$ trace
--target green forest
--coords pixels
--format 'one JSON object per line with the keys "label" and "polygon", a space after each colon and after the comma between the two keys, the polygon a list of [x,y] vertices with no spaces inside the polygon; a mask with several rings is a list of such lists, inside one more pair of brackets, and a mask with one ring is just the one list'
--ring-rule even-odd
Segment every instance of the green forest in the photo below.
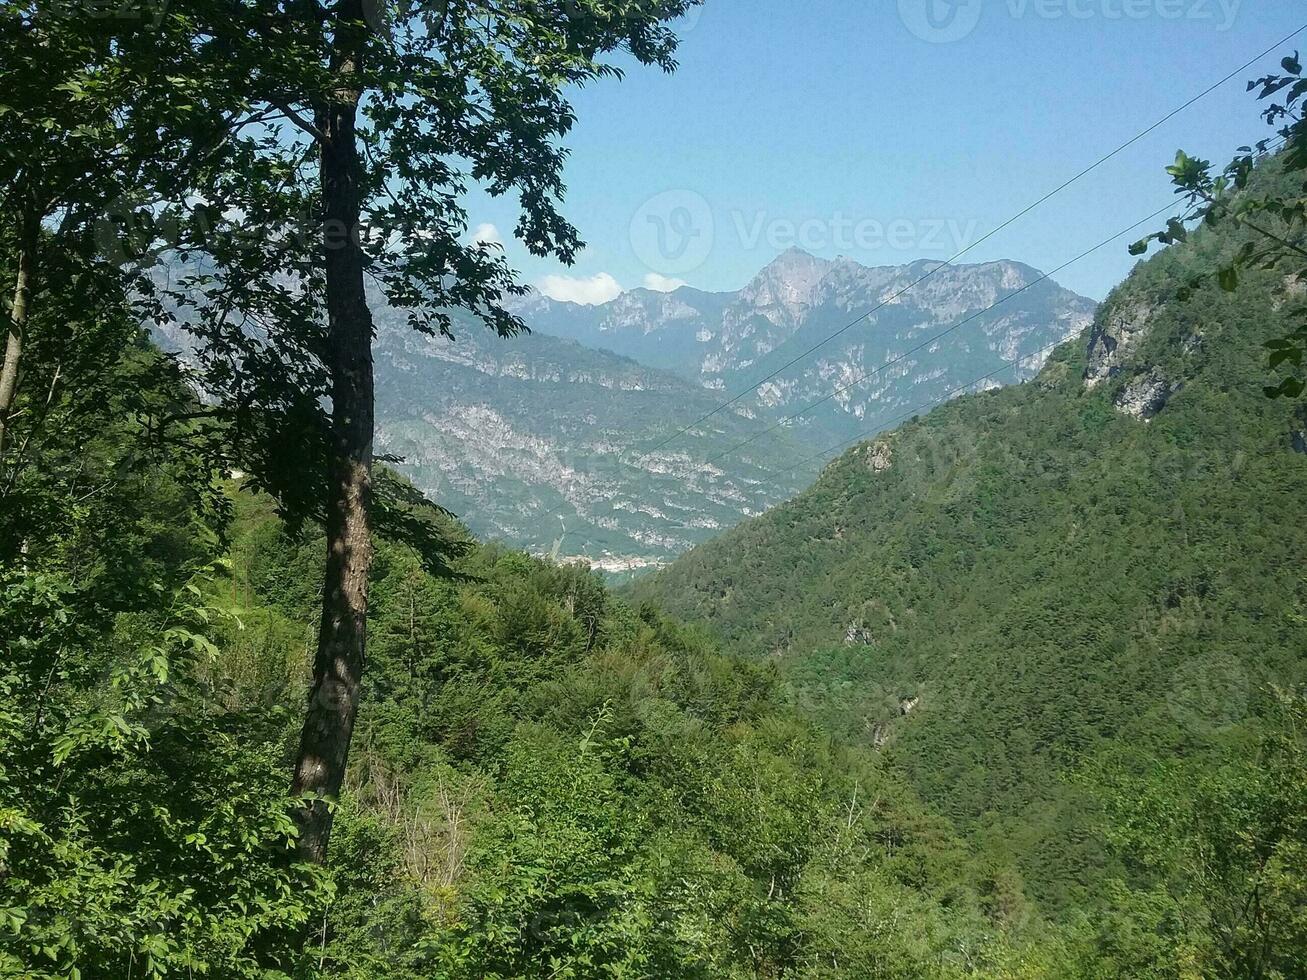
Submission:
{"label": "green forest", "polygon": [[[928,803],[978,843],[1010,857],[1044,910],[1076,910],[1111,898],[1103,890],[1131,870],[1094,829],[1112,815],[1099,783],[1125,792],[1127,773],[1176,779],[1249,756],[1261,736],[1282,724],[1283,697],[1306,681],[1307,583],[1301,560],[1307,545],[1307,456],[1301,451],[1302,406],[1265,397],[1266,345],[1293,329],[1295,314],[1275,297],[1283,269],[1252,270],[1232,293],[1212,278],[1190,288],[1196,273],[1221,267],[1253,233],[1209,229],[1147,261],[1107,299],[1090,334],[1062,347],[1034,383],[959,399],[839,458],[805,494],[701,548],[635,589],[636,595],[709,627],[737,654],[777,666],[790,703],[852,744],[876,744]],[[1147,424],[1113,407],[1132,382],[1155,375],[1170,379],[1176,393]],[[1144,335],[1100,385],[1086,386],[1087,360],[1145,321]],[[1295,182],[1269,163],[1256,188],[1282,193]]]}
{"label": "green forest", "polygon": [[[481,540],[375,448],[374,312],[381,293],[428,337],[524,332],[510,301],[525,291],[502,253],[471,240],[460,196],[475,179],[520,204],[519,239],[566,263],[582,246],[561,208],[574,90],[642,70],[672,72],[686,0],[320,5],[172,1],[107,18],[6,1],[0,18],[0,279],[9,320],[0,383],[0,976],[20,978],[873,978],[1293,980],[1307,976],[1307,416],[1300,377],[1306,344],[1307,129],[1298,119],[1307,84],[1295,54],[1250,87],[1280,139],[1244,149],[1225,170],[1181,153],[1170,170],[1179,215],[1132,250],[1158,246],[1100,306],[1090,329],[1058,346],[1034,380],[960,397],[852,446],[800,494],[620,589],[596,571]],[[156,342],[181,332],[193,339],[185,356]]]}
{"label": "green forest", "polygon": [[[424,502],[409,506],[445,559],[435,568],[413,545],[383,539],[375,569],[367,691],[325,867],[299,862],[285,779],[310,669],[323,539],[313,528],[289,529],[266,498],[210,476],[177,438],[152,448],[148,419],[186,397],[156,354],[126,332],[106,387],[51,404],[47,467],[24,476],[9,499],[49,513],[40,534],[5,546],[23,559],[5,575],[6,708],[4,713],[5,969],[16,976],[538,976],[1186,976],[1177,948],[1205,966],[1267,931],[1281,976],[1293,976],[1301,949],[1303,745],[1289,734],[1307,721],[1300,699],[1260,697],[1265,723],[1218,730],[1223,755],[1149,768],[1135,758],[1102,759],[1091,775],[1114,855],[1098,896],[1073,908],[1042,902],[1014,844],[963,833],[970,824],[922,801],[906,753],[879,754],[848,723],[855,709],[818,696],[789,667],[724,653],[705,633],[611,594],[592,573],[473,542],[454,520]],[[814,656],[806,668],[837,689],[858,678],[847,663]],[[1262,893],[1257,917],[1239,914],[1250,884]]]}

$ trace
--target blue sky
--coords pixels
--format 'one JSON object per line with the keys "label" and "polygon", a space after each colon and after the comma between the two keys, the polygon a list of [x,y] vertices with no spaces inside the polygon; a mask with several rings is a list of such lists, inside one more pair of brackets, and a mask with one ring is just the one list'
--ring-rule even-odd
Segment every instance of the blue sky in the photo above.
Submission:
{"label": "blue sky", "polygon": [[[709,290],[735,289],[790,243],[831,259],[841,254],[871,265],[948,257],[1307,21],[1307,4],[1291,0],[710,0],[684,27],[677,74],[633,67],[624,80],[599,83],[576,94],[566,212],[589,245],[572,268],[534,258],[512,240],[513,203],[472,197],[469,217],[488,238],[498,235],[523,279],[561,297],[599,301],[621,288],[682,283]],[[1224,163],[1238,145],[1269,134],[1243,81],[1307,41],[1306,32],[959,261],[1011,258],[1048,271],[1167,203],[1171,191],[1163,170],[1179,147]],[[1057,280],[1099,300],[1133,265],[1124,239],[1067,268]]]}

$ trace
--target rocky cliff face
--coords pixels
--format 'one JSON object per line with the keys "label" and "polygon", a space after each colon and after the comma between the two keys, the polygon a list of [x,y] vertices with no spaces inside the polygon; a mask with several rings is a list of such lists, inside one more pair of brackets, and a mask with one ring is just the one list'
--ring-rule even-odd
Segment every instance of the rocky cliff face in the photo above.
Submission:
{"label": "rocky cliff face", "polygon": [[1173,395],[1183,387],[1183,382],[1172,382],[1167,379],[1155,368],[1137,376],[1127,383],[1113,400],[1114,407],[1119,411],[1141,421],[1148,422],[1159,414]]}
{"label": "rocky cliff face", "polygon": [[[401,458],[399,466],[425,493],[463,518],[478,535],[566,558],[579,556],[616,571],[660,564],[794,494],[816,475],[818,464],[794,471],[796,461],[931,402],[1017,356],[1079,331],[1092,317],[1093,303],[1045,281],[933,344],[927,339],[1040,277],[1034,270],[1009,261],[945,269],[897,297],[932,268],[931,262],[872,269],[847,260],[827,261],[792,249],[764,268],[738,293],[709,293],[685,287],[669,293],[635,289],[600,307],[584,307],[530,295],[517,308],[535,334],[503,341],[472,321],[458,324],[456,342],[417,333],[376,297],[379,453]],[[726,392],[746,387],[881,304],[885,306],[766,383],[752,395],[655,452],[651,447],[717,408]],[[833,394],[818,410],[708,464],[768,425]],[[1000,381],[1026,377],[1043,361],[1033,356]],[[888,446],[868,465],[885,470],[892,464]],[[184,350],[186,338],[177,332],[164,341]]]}
{"label": "rocky cliff face", "polygon": [[1145,423],[1157,417],[1183,388],[1204,346],[1203,334],[1193,330],[1191,324],[1181,327],[1174,322],[1174,302],[1168,307],[1166,300],[1150,294],[1148,290],[1137,287],[1123,289],[1112,295],[1100,310],[1088,338],[1083,379],[1084,386],[1091,391],[1102,386],[1110,392],[1113,406],[1118,412]]}
{"label": "rocky cliff face", "polygon": [[1142,298],[1135,298],[1113,307],[1100,318],[1090,335],[1084,383],[1091,389],[1120,373],[1121,368],[1147,333],[1155,308],[1151,302]]}

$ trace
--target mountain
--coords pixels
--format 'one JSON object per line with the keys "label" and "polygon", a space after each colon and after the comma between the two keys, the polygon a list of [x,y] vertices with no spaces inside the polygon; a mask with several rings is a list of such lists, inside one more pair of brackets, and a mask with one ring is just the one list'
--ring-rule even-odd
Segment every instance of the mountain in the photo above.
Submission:
{"label": "mountain", "polygon": [[803,475],[778,472],[803,455],[803,447],[788,431],[776,430],[713,466],[703,462],[757,432],[757,423],[734,412],[722,412],[663,449],[657,443],[715,409],[717,396],[670,373],[645,367],[631,360],[540,334],[501,340],[476,324],[466,324],[453,341],[412,331],[400,313],[381,310],[375,351],[377,370],[378,451],[401,458],[400,468],[428,497],[464,517],[475,533],[539,552],[581,557],[614,573],[660,564],[747,516],[760,513],[801,489]]}
{"label": "mountain", "polygon": [[[612,353],[539,333],[502,339],[466,315],[455,314],[455,340],[414,331],[405,315],[374,292],[377,453],[391,460],[426,496],[463,518],[475,534],[538,553],[582,559],[612,574],[658,567],[721,530],[793,496],[811,476],[789,471],[808,447],[790,432],[778,428],[714,463],[705,463],[757,433],[761,423],[746,411],[722,411],[661,448],[659,442],[716,410],[720,396],[679,376]],[[186,352],[193,342],[178,321],[153,326],[153,338],[167,351]],[[182,265],[158,269],[159,283],[174,286],[194,270]]]}
{"label": "mountain", "polygon": [[[40,465],[19,466],[0,504],[0,850],[0,976],[151,976],[440,978],[587,977],[1076,980],[1307,976],[1307,700],[1259,734],[1245,731],[1262,703],[1231,665],[1287,676],[1303,647],[1301,413],[1240,395],[1258,381],[1259,306],[1226,304],[1213,294],[1188,311],[1145,289],[1100,321],[1074,374],[1064,356],[1042,380],[1046,397],[1015,389],[950,407],[956,435],[981,440],[984,465],[920,457],[920,434],[888,437],[836,467],[861,499],[802,500],[781,522],[798,536],[745,554],[734,599],[767,602],[786,575],[804,580],[829,542],[813,505],[838,522],[832,538],[864,545],[894,511],[909,539],[899,564],[846,563],[839,590],[811,584],[827,601],[874,585],[891,616],[853,622],[827,651],[768,663],[725,655],[702,630],[611,592],[593,572],[474,541],[463,527],[383,471],[392,510],[378,525],[369,594],[367,665],[326,865],[299,862],[287,780],[308,693],[307,660],[320,617],[326,537],[314,522],[284,524],[272,500],[215,477],[209,439],[191,439],[193,395],[123,311],[105,303],[89,320],[58,321],[31,347],[13,440]],[[1101,799],[1134,863],[1098,855],[1076,875],[1084,901],[1055,919],[1029,896],[1051,890],[1028,848],[1038,834],[999,812],[1023,781],[1066,793],[1039,756],[1055,746],[1060,762],[1092,738],[1157,747],[1148,719],[1149,656],[1166,645],[1193,656],[1163,689],[1190,753],[1116,767]],[[1137,431],[1162,433],[1144,463],[1172,480],[1194,479],[1162,448],[1217,446],[1225,473],[1178,502],[1186,537],[1166,534],[1175,502],[1121,465],[1112,447]],[[1025,482],[1096,518],[1035,557],[1022,540],[1038,511]],[[1087,638],[1103,639],[1098,681],[1066,685]],[[1045,422],[1056,442],[1081,425],[1067,456],[1023,450]],[[973,702],[947,685],[962,665],[974,671]],[[1051,839],[1082,847],[1086,826],[1066,820]],[[956,823],[923,801],[905,774],[965,819]],[[1109,567],[1122,535],[1137,540],[1133,564]],[[940,666],[899,656],[910,634]],[[1110,475],[1085,493],[1075,473],[1100,466]],[[1039,598],[1081,615],[1045,623]],[[1191,751],[1219,737],[1229,748],[1225,760]],[[1220,533],[1219,508],[1232,506],[1233,535]],[[954,607],[932,599],[932,586],[963,597]],[[81,283],[54,279],[49,288],[75,297]],[[915,469],[906,498],[892,488]],[[933,669],[935,687],[909,682]],[[529,370],[505,357],[502,374]]]}
{"label": "mountain", "polygon": [[[871,753],[839,745],[784,703],[771,668],[722,656],[696,630],[618,600],[589,568],[553,563],[473,540],[463,527],[384,472],[392,519],[379,521],[369,587],[367,660],[346,775],[334,800],[330,860],[316,867],[297,858],[295,803],[286,790],[311,684],[306,666],[321,615],[327,538],[315,521],[288,525],[248,481],[222,483],[210,464],[213,442],[191,438],[192,393],[123,310],[97,303],[92,318],[52,326],[30,349],[15,441],[40,464],[17,468],[0,506],[0,977],[33,979],[206,976],[234,980],[329,976],[392,980],[570,977],[847,977],[921,977],[1010,976],[1045,940],[995,921],[990,868],[975,861],[948,822],[927,810]],[[53,280],[50,287],[77,296],[81,282]]]}
{"label": "mountain", "polygon": [[1116,751],[1142,751],[1139,772],[1185,759],[1238,758],[1275,701],[1273,686],[1290,689],[1307,679],[1307,434],[1304,409],[1262,395],[1267,376],[1265,342],[1288,333],[1299,314],[1289,300],[1301,288],[1281,270],[1252,273],[1230,294],[1208,279],[1190,292],[1190,279],[1213,270],[1245,241],[1236,230],[1207,231],[1144,262],[1106,301],[1089,330],[1059,349],[1032,383],[964,397],[845,453],[804,494],[697,549],[634,588],[633,596],[705,625],[737,652],[777,662],[797,703],[835,730],[881,751],[927,800],[988,846],[1018,856],[1023,874],[1046,908],[1089,904],[1112,870],[1081,780],[1096,761]]}
{"label": "mountain", "polygon": [[[792,250],[779,256],[739,292],[714,294],[684,287],[668,294],[636,289],[599,308],[557,303],[536,294],[523,298],[516,309],[534,333],[505,341],[464,317],[453,340],[418,333],[376,294],[377,446],[427,495],[463,518],[476,534],[536,552],[581,558],[615,574],[661,566],[690,548],[794,495],[811,480],[814,469],[794,466],[814,452],[953,392],[1025,351],[1035,351],[1084,327],[1094,306],[1018,263],[946,267],[727,410],[716,412],[726,393],[747,387],[927,273],[931,263],[875,269]],[[1024,285],[1027,291],[857,385],[853,382]],[[757,433],[822,397],[828,402],[787,427]],[[187,336],[173,325],[158,341],[173,351],[187,346]],[[1036,355],[1018,371],[998,378],[1020,377],[1043,359]],[[163,270],[175,280],[182,270]]]}
{"label": "mountain", "polygon": [[[706,293],[686,286],[669,293],[635,289],[602,306],[586,307],[529,295],[516,308],[534,334],[504,342],[469,324],[454,342],[414,334],[394,311],[381,310],[377,345],[379,448],[404,460],[400,467],[426,493],[465,518],[476,532],[537,551],[550,551],[561,536],[561,554],[585,558],[613,572],[658,565],[797,492],[808,476],[789,470],[815,447],[830,444],[935,400],[1019,356],[1081,331],[1092,317],[1093,304],[1014,262],[939,268],[926,283],[893,297],[935,267],[930,263],[875,269],[792,250],[779,256],[737,293]],[[716,409],[726,391],[737,391],[781,366],[881,302],[885,307],[733,406],[648,456],[640,455]],[[750,443],[744,452],[715,458],[781,418],[828,396],[821,410]],[[906,352],[1024,286],[1027,290],[913,355]],[[903,355],[893,366],[831,398],[831,393]],[[1037,354],[1023,364],[1024,374],[1043,361]]]}
{"label": "mountain", "polygon": [[[519,312],[533,329],[608,350],[674,371],[716,392],[737,392],[769,376],[799,356],[803,359],[738,403],[761,415],[786,416],[828,398],[804,419],[849,436],[874,428],[1026,354],[1014,377],[1027,377],[1042,364],[1049,344],[1078,334],[1092,319],[1095,303],[1064,289],[1029,266],[1007,261],[955,266],[923,261],[892,267],[867,267],[847,259],[824,260],[792,248],[768,265],[737,293],[705,293],[685,286],[667,294],[635,289],[602,306],[588,307],[554,302],[536,294],[524,302]],[[957,329],[932,344],[928,340],[957,325]]]}
{"label": "mountain", "polygon": [[698,384],[704,348],[735,294],[727,293],[707,293],[686,286],[669,293],[637,288],[623,293],[610,302],[596,307],[552,300],[536,292],[521,300],[516,312],[537,332],[573,340],[592,348],[610,350],[649,366],[672,371]]}

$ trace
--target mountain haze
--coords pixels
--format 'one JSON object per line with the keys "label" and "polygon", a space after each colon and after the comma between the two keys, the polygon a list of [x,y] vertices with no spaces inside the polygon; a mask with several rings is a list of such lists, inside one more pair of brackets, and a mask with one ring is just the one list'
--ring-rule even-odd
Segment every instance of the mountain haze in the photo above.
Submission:
{"label": "mountain haze", "polygon": [[[814,477],[816,464],[793,469],[816,448],[836,443],[944,396],[1026,352],[1036,352],[1086,326],[1094,305],[1012,261],[940,268],[923,284],[904,290],[935,266],[927,262],[877,269],[791,250],[779,256],[737,293],[708,293],[685,287],[666,293],[635,289],[598,308],[558,303],[532,293],[517,304],[531,334],[503,340],[466,315],[457,316],[454,341],[411,330],[405,314],[375,295],[378,448],[426,494],[461,517],[476,534],[540,553],[583,559],[612,573],[659,567],[718,533],[793,496]],[[908,351],[1027,285],[1028,289],[913,354]],[[187,350],[189,337],[174,323],[155,334],[166,349]],[[725,410],[717,411],[723,401],[796,358],[797,362]],[[1044,358],[1037,353],[987,384],[1027,376]],[[826,402],[783,427],[762,431],[822,399]],[[883,307],[826,343],[828,338],[882,303]],[[175,283],[187,270],[160,270]]]}
{"label": "mountain haze", "polygon": [[673,444],[652,452],[658,440],[714,410],[717,396],[677,376],[610,353],[540,334],[504,340],[471,323],[452,341],[416,333],[390,312],[380,320],[377,343],[379,451],[402,458],[401,468],[427,496],[464,517],[475,533],[543,553],[582,558],[615,573],[659,563],[799,491],[804,475],[777,472],[802,455],[803,447],[789,432],[778,430],[752,443],[748,452],[709,466],[702,462],[756,432],[756,422],[724,411]]}

